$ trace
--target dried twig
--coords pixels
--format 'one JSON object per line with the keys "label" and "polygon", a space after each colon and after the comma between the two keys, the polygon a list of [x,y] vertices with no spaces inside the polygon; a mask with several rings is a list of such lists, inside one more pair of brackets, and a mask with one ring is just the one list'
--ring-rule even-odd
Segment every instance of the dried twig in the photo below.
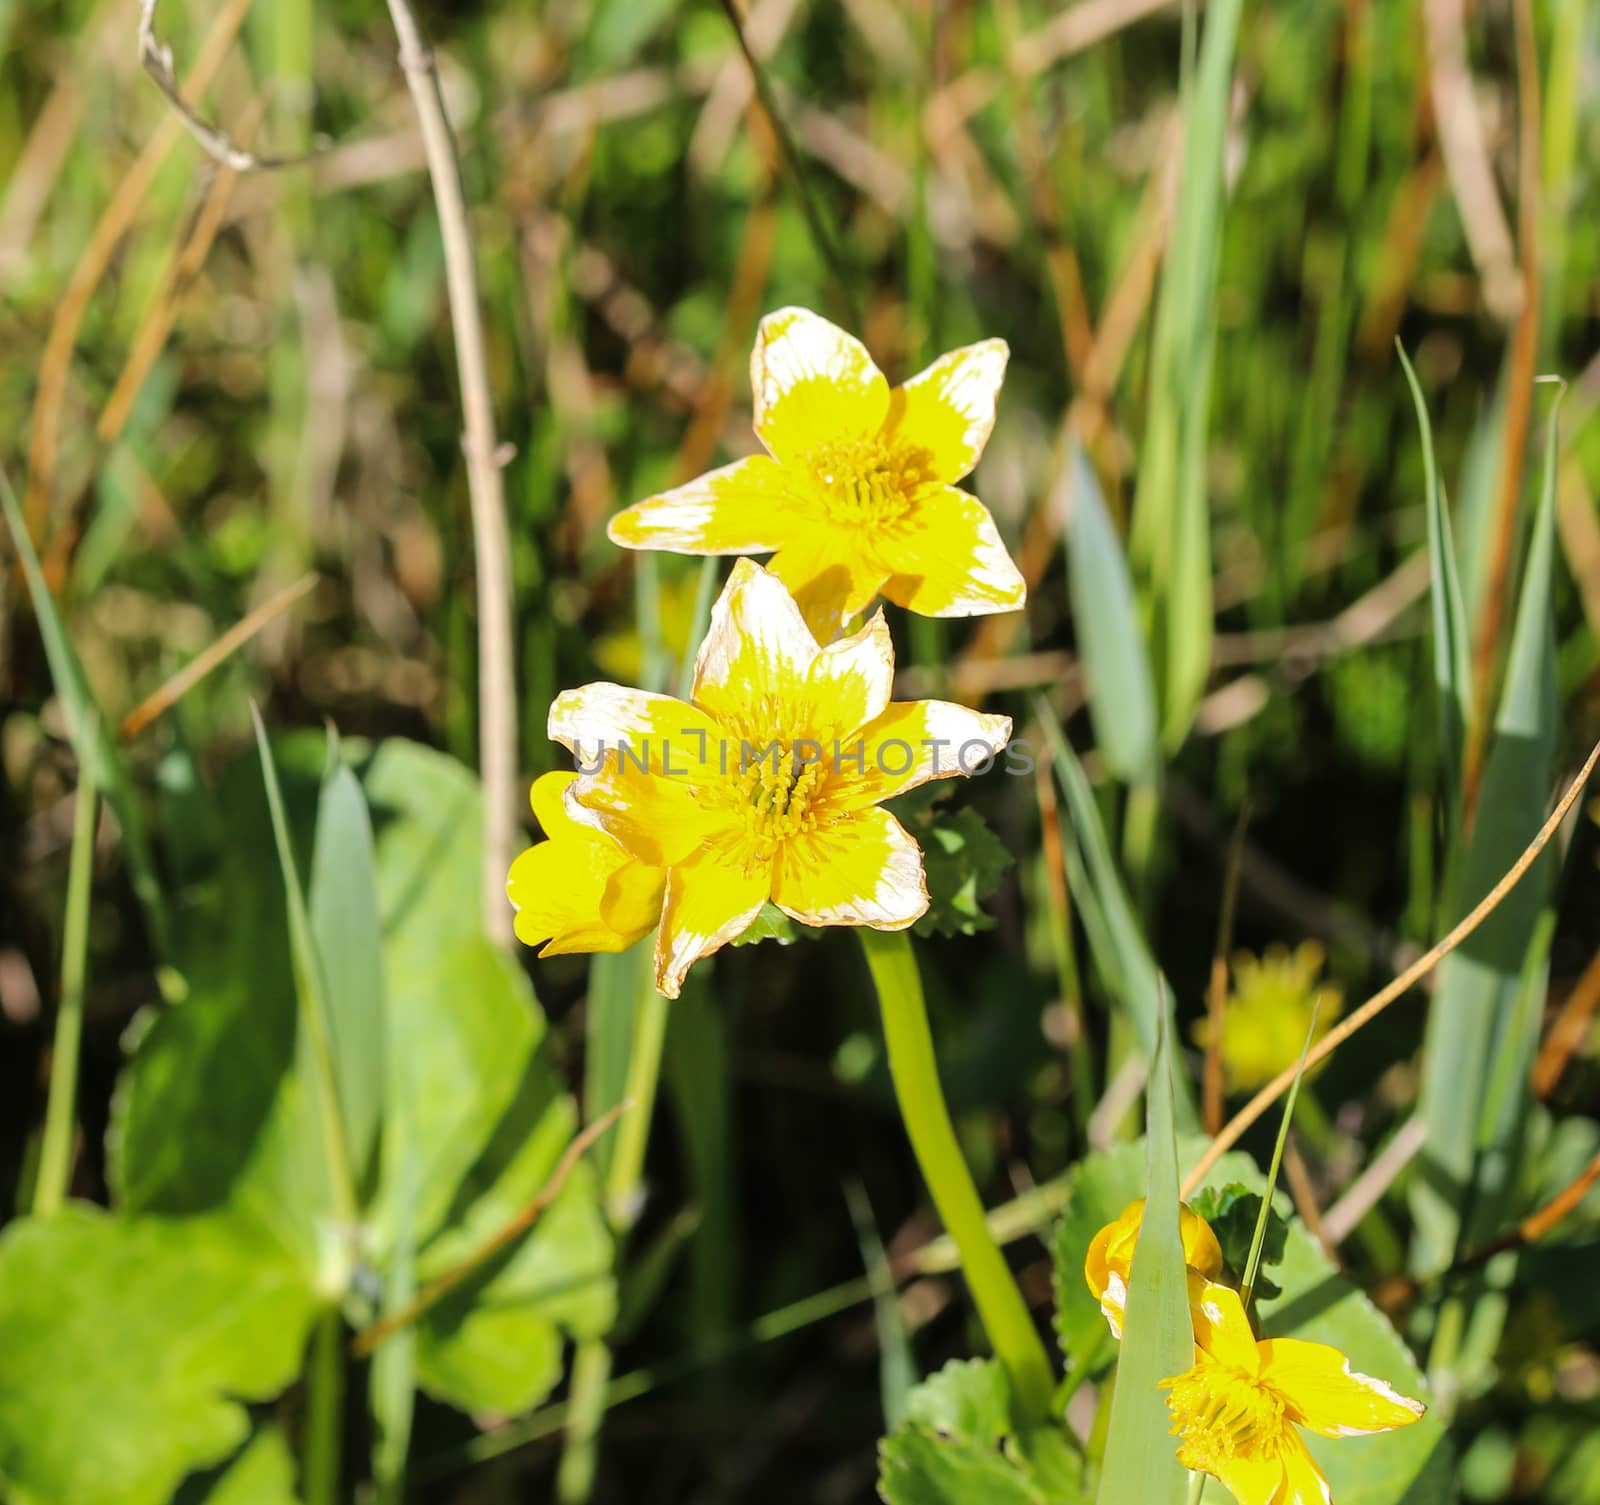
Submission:
{"label": "dried twig", "polygon": [[388,1314],[355,1336],[350,1345],[351,1356],[358,1358],[368,1355],[380,1344],[415,1321],[473,1271],[523,1236],[555,1201],[583,1154],[633,1106],[631,1099],[625,1099],[577,1134],[566,1148],[548,1180],[526,1207],[455,1265],[424,1286],[404,1308]]}
{"label": "dried twig", "polygon": [[245,644],[273,619],[309,592],[319,578],[313,573],[308,573],[257,607],[206,648],[128,714],[121,723],[119,734],[124,741],[130,741],[181,698],[190,689]]}
{"label": "dried twig", "polygon": [[223,166],[237,173],[276,170],[304,165],[320,155],[320,151],[284,156],[264,156],[253,153],[238,144],[219,128],[203,119],[187,101],[175,75],[171,50],[155,35],[155,14],[158,0],[142,0],[138,37],[140,61],[145,71],[166,98],[184,127],[206,153]]}
{"label": "dried twig", "polygon": [[1541,1099],[1549,1098],[1573,1055],[1582,1045],[1589,1032],[1600,1004],[1600,950],[1597,950],[1566,999],[1540,1050],[1531,1075],[1533,1091]]}
{"label": "dried twig", "polygon": [[1346,1239],[1378,1203],[1398,1176],[1420,1151],[1426,1139],[1426,1124],[1419,1115],[1407,1121],[1325,1215],[1323,1221],[1324,1232],[1330,1244],[1336,1247]]}
{"label": "dried twig", "polygon": [[459,167],[432,54],[424,44],[407,0],[387,0],[400,45],[399,56],[418,115],[443,241],[447,286],[463,406],[462,446],[466,461],[476,560],[478,607],[480,759],[484,804],[482,897],[485,934],[508,947],[512,938],[512,913],[504,892],[516,825],[516,725],[512,641],[511,571],[501,463],[497,442],[473,249]]}
{"label": "dried twig", "polygon": [[[1302,1069],[1311,1069],[1405,993],[1478,928],[1523,877],[1553,837],[1587,784],[1600,758],[1600,742],[1597,742],[1564,795],[1517,861],[1486,896],[1443,939],[1325,1036],[1307,1055]],[[1228,1122],[1184,1179],[1183,1196],[1191,1195],[1206,1173],[1295,1081],[1301,1066],[1285,1069]]]}

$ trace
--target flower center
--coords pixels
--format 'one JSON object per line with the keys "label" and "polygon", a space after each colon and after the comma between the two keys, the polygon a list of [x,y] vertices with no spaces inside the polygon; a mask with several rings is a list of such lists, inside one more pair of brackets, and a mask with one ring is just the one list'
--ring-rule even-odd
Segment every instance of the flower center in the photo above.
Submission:
{"label": "flower center", "polygon": [[[816,800],[824,775],[820,758],[804,756],[789,744],[775,741],[763,749],[747,749],[742,756],[742,767],[733,776],[730,803],[742,812],[747,836],[764,856],[783,843],[814,828],[817,820]],[[816,744],[809,744],[805,752],[814,753]]]}
{"label": "flower center", "polygon": [[911,511],[916,491],[932,478],[925,451],[907,446],[890,446],[874,438],[820,445],[807,456],[821,506],[832,521],[853,526],[881,526],[901,520]]}
{"label": "flower center", "polygon": [[1285,1427],[1282,1399],[1253,1376],[1236,1367],[1203,1358],[1193,1369],[1163,1384],[1169,1390],[1168,1404],[1174,1418],[1173,1434],[1182,1437],[1178,1456],[1188,1469],[1215,1474],[1236,1457],[1261,1458],[1275,1454]]}

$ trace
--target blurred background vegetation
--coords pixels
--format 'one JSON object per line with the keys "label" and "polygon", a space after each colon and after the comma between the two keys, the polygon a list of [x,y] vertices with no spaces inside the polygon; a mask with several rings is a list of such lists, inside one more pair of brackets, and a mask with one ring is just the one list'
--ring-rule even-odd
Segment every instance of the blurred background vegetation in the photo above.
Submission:
{"label": "blurred background vegetation", "polygon": [[[58,608],[146,821],[180,943],[155,936],[112,822],[95,843],[74,1197],[185,1217],[226,1199],[232,1170],[188,1161],[246,1159],[266,1102],[294,1047],[289,953],[238,936],[286,923],[249,702],[271,728],[304,874],[329,726],[336,727],[374,815],[381,896],[404,844],[448,839],[478,763],[474,560],[438,223],[389,18],[346,0],[166,0],[156,19],[179,78],[203,74],[196,110],[241,147],[310,164],[236,173],[200,150],[140,66],[137,0],[0,0],[0,446]],[[906,692],[986,700],[1030,726],[1035,688],[1065,721],[1114,820],[1121,797],[1093,752],[1060,534],[1063,434],[1084,448],[1114,526],[1126,530],[1150,399],[1151,317],[1178,200],[1187,11],[1147,0],[757,0],[742,23],[840,254],[823,259],[722,7],[667,0],[549,0],[540,6],[423,5],[459,146],[477,252],[511,531],[520,768],[530,777],[559,763],[543,727],[554,694],[594,678],[659,683],[687,646],[699,565],[621,553],[603,535],[617,508],[751,447],[745,363],[760,314],[793,302],[851,321],[894,380],[951,346],[998,334],[1013,352],[994,437],[973,482],[1034,584],[1025,616],[972,624],[893,620]],[[1540,109],[1529,140],[1512,6],[1501,0],[1275,0],[1246,7],[1229,90],[1207,455],[1216,641],[1191,734],[1172,758],[1133,897],[1174,991],[1184,1040],[1198,1040],[1231,839],[1248,801],[1233,944],[1271,957],[1280,989],[1366,995],[1440,932],[1449,819],[1432,696],[1424,452],[1395,341],[1413,357],[1451,506],[1467,620],[1511,614],[1548,401],[1514,418],[1533,368],[1567,377],[1556,492],[1554,779],[1599,734],[1600,245],[1592,164],[1600,160],[1600,18],[1585,0],[1532,5]],[[977,1346],[957,1279],[917,1275],[892,1298],[751,1321],[876,1270],[938,1232],[894,1117],[866,975],[853,945],[838,938],[728,950],[671,1013],[665,1078],[616,1340],[616,1369],[649,1391],[606,1417],[595,1499],[853,1501],[872,1496],[875,1441],[909,1379]],[[992,777],[955,797],[980,809],[1014,861],[974,920],[923,953],[943,1068],[975,1172],[993,1203],[1056,1179],[1084,1149],[1069,1053],[1079,963],[1060,949],[1056,796],[1047,780]],[[0,591],[0,1208],[30,1206],[48,1078],[78,758],[44,634],[8,544]],[[1600,1502],[1600,1306],[1561,1262],[1516,1295],[1503,1342],[1462,1411],[1463,1486],[1471,1498]],[[426,1499],[545,1499],[561,1453],[559,1423],[508,1419],[566,1391],[548,1345],[610,1328],[606,1298],[474,1346],[442,1332],[409,1430],[410,1486]],[[1303,1194],[1335,1201],[1416,1100],[1423,1007],[1404,1003],[1316,1079]],[[596,1080],[593,1023],[603,968],[519,956],[533,987],[483,956],[546,1072],[527,1110],[547,1141],[516,1185],[535,1191],[576,1119],[569,1094]],[[249,1424],[184,1452],[136,1490],[54,1496],[0,1445],[21,1500],[158,1500],[192,1468],[306,1427],[296,1352],[263,1377],[217,1369],[206,1384],[253,1401]],[[1582,1165],[1600,1098],[1591,998],[1541,1079],[1552,1166]],[[1594,829],[1577,823],[1548,958],[1553,1021],[1600,948]],[[472,853],[440,866],[407,846],[439,898],[411,956],[445,1009],[481,984],[467,963],[439,965],[433,924],[471,931]],[[0,1427],[93,1434],[104,1414],[18,1372],[1,1348]],[[264,627],[162,715],[115,734],[176,669],[275,599]],[[183,1497],[278,1501],[280,1460],[264,1453]],[[464,1065],[427,1132],[488,1135],[528,1082],[510,1079],[475,1129],[444,1110],[485,1089]],[[224,1022],[204,1046],[172,1041],[211,964]],[[1406,1264],[1375,1235],[1342,1251],[1377,1293]],[[592,1190],[575,1181],[569,1238],[606,1260]],[[108,1300],[74,1341],[117,1348],[136,1316]],[[344,1478],[366,1479],[372,1425],[346,1407]],[[1020,1244],[1024,1290],[1048,1298],[1046,1250]],[[1091,1038],[1104,1043],[1103,982],[1085,974]],[[1539,300],[1531,322],[1517,265],[1532,240]],[[1600,1219],[1592,1198],[1572,1249],[1593,1260]],[[154,1023],[174,965],[192,992]],[[268,991],[286,1023],[249,1028]],[[127,1064],[158,1029],[168,1057]],[[8,1311],[59,1299],[34,1285]]]}

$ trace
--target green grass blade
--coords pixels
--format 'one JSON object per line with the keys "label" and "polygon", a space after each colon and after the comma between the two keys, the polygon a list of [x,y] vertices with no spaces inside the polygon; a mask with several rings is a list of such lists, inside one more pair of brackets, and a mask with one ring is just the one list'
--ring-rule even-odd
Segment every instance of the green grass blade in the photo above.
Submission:
{"label": "green grass blade", "polygon": [[908,1397],[919,1378],[913,1353],[901,1312],[897,1288],[864,1186],[853,1179],[845,1184],[845,1193],[867,1277],[871,1285],[879,1352],[880,1389],[885,1430],[892,1433],[905,1419]]}
{"label": "green grass blade", "polygon": [[324,981],[294,855],[282,795],[265,728],[257,708],[251,707],[277,855],[285,889],[290,948],[298,1009],[299,1030],[298,1053],[308,1072],[307,1091],[312,1095],[315,1130],[319,1138],[317,1164],[326,1180],[331,1213],[344,1227],[354,1226],[357,1204],[337,1091]]}
{"label": "green grass blade", "polygon": [[141,809],[119,747],[98,706],[45,579],[17,499],[4,472],[0,468],[0,509],[4,512],[32,600],[50,673],[67,717],[68,731],[81,764],[92,765],[94,782],[114,814],[121,831],[132,887],[144,910],[156,951],[166,961],[171,962],[171,925],[166,899],[157,877]]}
{"label": "green grass blade", "polygon": [[1272,1200],[1281,1168],[1289,1131],[1303,1080],[1307,1058],[1315,1037],[1320,1004],[1314,1007],[1293,1081],[1286,1098],[1247,1259],[1240,1290],[1242,1304],[1248,1314],[1254,1294],[1271,1216]]}
{"label": "green grass blade", "polygon": [[1205,470],[1215,319],[1215,300],[1225,188],[1224,161],[1230,87],[1243,0],[1220,0],[1208,7],[1193,85],[1185,104],[1182,185],[1156,312],[1146,426],[1141,448],[1130,548],[1147,616],[1160,690],[1163,740],[1170,750],[1185,738],[1209,670],[1213,629],[1209,511]]}
{"label": "green grass blade", "polygon": [[[1047,704],[1036,696],[1035,711],[1049,742],[1070,820],[1068,851],[1076,847],[1099,923],[1087,930],[1097,963],[1116,996],[1135,1031],[1147,1058],[1153,1061],[1163,1024],[1170,1038],[1175,1027],[1171,989],[1166,984],[1144,938],[1115,862],[1088,779]],[[1184,1133],[1197,1129],[1198,1115],[1186,1081],[1175,1076],[1174,1093],[1178,1125]],[[1102,957],[1097,933],[1111,954]]]}
{"label": "green grass blade", "polygon": [[374,862],[373,833],[364,795],[355,774],[338,758],[337,744],[330,746],[330,765],[320,793],[309,893],[309,922],[324,984],[333,1066],[346,1144],[358,1189],[374,1167],[384,1104],[385,1052],[382,940]]}
{"label": "green grass blade", "polygon": [[[1542,1009],[1515,1009],[1524,966],[1554,874],[1554,854],[1548,853],[1469,940],[1444,961],[1430,1014],[1424,1052],[1421,1112],[1427,1127],[1421,1173],[1412,1189],[1414,1272],[1430,1276],[1449,1265],[1461,1241],[1499,1231],[1527,1099],[1527,1074]],[[1454,901],[1457,915],[1476,904],[1521,852],[1545,816],[1550,792],[1559,719],[1553,610],[1557,449],[1556,412],[1552,410],[1547,431],[1544,473],[1502,691],[1484,771],[1477,816],[1462,866],[1462,886]],[[1508,1056],[1522,1063],[1516,1091],[1502,1096],[1493,1125],[1480,1122],[1498,1062]],[[1463,1224],[1463,1211],[1471,1204],[1471,1220]]]}
{"label": "green grass blade", "polygon": [[1453,807],[1459,802],[1462,752],[1470,707],[1471,683],[1468,622],[1465,611],[1449,514],[1437,470],[1430,418],[1418,380],[1403,347],[1396,346],[1415,407],[1421,440],[1425,482],[1425,505],[1430,573],[1430,610],[1433,640],[1433,664],[1440,733],[1440,762]]}
{"label": "green grass blade", "polygon": [[1096,744],[1112,773],[1126,784],[1153,783],[1159,774],[1160,746],[1155,690],[1124,548],[1108,513],[1096,476],[1077,445],[1072,445],[1057,483],[1069,494],[1071,510],[1067,525],[1070,602],[1079,655],[1085,675]]}
{"label": "green grass blade", "polygon": [[1103,1470],[1097,1494],[1097,1505],[1179,1505],[1186,1498],[1187,1472],[1178,1461],[1162,1382],[1192,1368],[1195,1350],[1189,1308],[1186,1268],[1179,1228],[1179,1192],[1170,1033],[1163,1027],[1159,1032],[1150,1075],[1147,1142],[1148,1184],[1146,1207],[1131,1268],[1124,1327]]}

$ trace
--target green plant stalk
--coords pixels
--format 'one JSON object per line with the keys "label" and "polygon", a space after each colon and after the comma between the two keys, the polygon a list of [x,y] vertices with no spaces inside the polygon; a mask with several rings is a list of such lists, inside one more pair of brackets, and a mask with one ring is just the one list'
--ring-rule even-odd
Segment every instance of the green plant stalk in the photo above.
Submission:
{"label": "green plant stalk", "polygon": [[341,1320],[336,1308],[323,1313],[314,1332],[306,1379],[306,1422],[303,1463],[303,1491],[306,1505],[339,1505],[344,1391],[344,1361]]}
{"label": "green plant stalk", "polygon": [[1032,1420],[1047,1416],[1055,1377],[1046,1350],[1009,1268],[987,1226],[985,1214],[952,1125],[939,1077],[921,982],[909,937],[904,931],[884,932],[864,927],[857,931],[879,998],[889,1064],[901,1112],[912,1146],[938,1213],[956,1245],[964,1273],[991,1344],[1010,1375],[1020,1408]]}
{"label": "green plant stalk", "polygon": [[1240,1300],[1246,1314],[1250,1312],[1270,1216],[1272,1199],[1281,1167],[1289,1130],[1304,1077],[1307,1057],[1313,1043],[1320,1007],[1314,1007],[1299,1061],[1298,1069],[1287,1096],[1273,1152],[1240,1291]]}
{"label": "green plant stalk", "polygon": [[1192,1473],[1189,1485],[1188,1500],[1188,1505],[1199,1505],[1205,1492],[1209,1476],[1203,1473]]}
{"label": "green plant stalk", "polygon": [[61,1207],[70,1183],[87,959],[87,938],[94,838],[98,805],[93,759],[80,760],[63,931],[60,997],[56,1021],[43,1141],[35,1184],[32,1209],[34,1216],[49,1217]]}
{"label": "green plant stalk", "polygon": [[[608,1219],[617,1235],[619,1251],[638,1213],[637,1200],[659,1081],[670,1001],[656,991],[649,967],[641,971],[641,984],[635,1004],[632,1039],[624,1096],[632,1105],[620,1120],[605,1185],[605,1203]],[[613,1356],[603,1338],[580,1342],[574,1356],[565,1442],[557,1476],[558,1505],[580,1505],[590,1497],[595,1476],[598,1435],[607,1406]]]}

